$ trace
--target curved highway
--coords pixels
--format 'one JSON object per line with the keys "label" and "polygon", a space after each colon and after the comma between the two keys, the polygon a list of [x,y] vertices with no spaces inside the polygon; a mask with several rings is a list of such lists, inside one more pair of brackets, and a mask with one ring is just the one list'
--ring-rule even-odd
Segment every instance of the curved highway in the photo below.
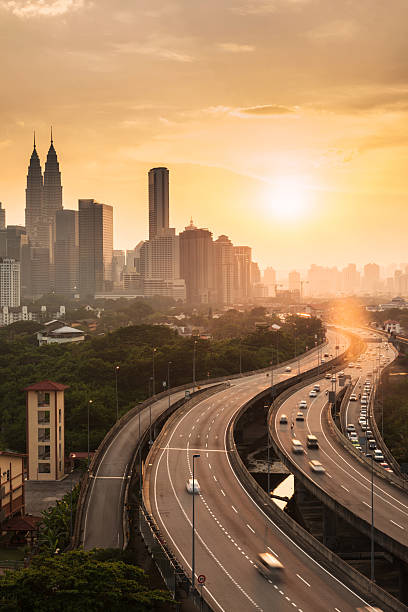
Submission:
{"label": "curved highway", "polygon": [[[201,487],[201,494],[196,497],[196,574],[204,574],[207,579],[203,594],[213,609],[226,612],[230,610],[281,610],[350,612],[365,604],[359,597],[315,562],[270,520],[249,496],[236,477],[230,462],[225,435],[229,423],[240,407],[255,395],[269,386],[269,380],[264,374],[237,380],[227,389],[189,409],[183,409],[166,433],[166,444],[149,455],[144,484],[144,497],[145,503],[175,555],[187,571],[191,574],[191,559],[192,531],[191,516],[192,500],[186,489],[186,482],[192,473],[192,454],[199,454],[200,458],[196,460],[196,475]],[[270,550],[286,567],[281,577],[267,580],[255,569],[258,553]],[[300,361],[301,369],[309,369],[316,364],[317,355],[309,355]],[[275,382],[289,375],[282,368],[274,373]],[[333,352],[333,334],[328,352]]]}
{"label": "curved highway", "polygon": [[[330,432],[325,414],[327,407],[327,399],[326,390],[331,390],[332,382],[323,378],[320,382],[321,389],[316,398],[310,398],[309,393],[314,385],[308,385],[299,390],[282,403],[274,414],[271,424],[271,435],[283,453],[307,478],[311,480],[331,497],[358,517],[371,524],[371,467],[369,463],[359,461],[353,452],[348,451]],[[408,492],[374,473],[374,516],[376,529],[380,531],[404,546],[408,546]],[[363,393],[364,381],[370,380],[369,376],[376,365],[372,350],[368,348],[361,362],[361,369],[356,370],[355,366],[343,370],[352,376],[355,394]],[[364,434],[358,424],[360,401],[350,401],[346,411],[346,422],[354,424],[361,442]],[[307,449],[306,437],[310,433],[318,438],[319,449]],[[315,473],[309,464],[310,460],[319,460],[325,469],[325,473]],[[298,439],[303,445],[305,453],[293,454],[293,439]],[[394,355],[384,356],[382,367],[394,359]],[[306,410],[298,408],[300,400],[305,400],[309,406]],[[282,414],[288,415],[289,424],[280,424]],[[299,411],[304,413],[304,421],[297,421],[296,416]],[[292,420],[294,424],[293,429],[289,426]]]}

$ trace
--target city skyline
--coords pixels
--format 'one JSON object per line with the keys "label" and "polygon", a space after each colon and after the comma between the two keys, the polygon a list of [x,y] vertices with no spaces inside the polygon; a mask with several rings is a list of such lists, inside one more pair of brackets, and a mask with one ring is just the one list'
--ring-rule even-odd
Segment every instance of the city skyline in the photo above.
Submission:
{"label": "city skyline", "polygon": [[[44,0],[40,3],[19,0],[0,3],[0,13],[8,36],[2,39],[1,50],[5,58],[0,161],[3,173],[1,200],[8,211],[10,224],[23,224],[21,183],[25,170],[25,154],[33,129],[37,129],[39,154],[43,160],[50,123],[54,124],[60,162],[64,164],[64,207],[75,208],[78,199],[92,197],[115,206],[118,212],[114,246],[134,247],[134,227],[140,236],[147,236],[145,173],[152,167],[167,166],[173,176],[171,226],[181,232],[192,215],[199,227],[208,226],[218,236],[227,230],[234,244],[249,243],[260,266],[295,267],[300,249],[304,263],[324,261],[329,265],[376,258],[387,263],[402,259],[403,228],[406,224],[408,184],[405,175],[406,139],[405,30],[408,6],[401,0],[388,7],[377,0],[354,5],[326,0],[302,0],[259,2],[245,0],[206,3],[205,10],[180,0],[170,6],[162,1],[134,3],[124,0],[115,8],[105,0],[100,2]],[[372,254],[362,247],[368,234],[372,240]]]}

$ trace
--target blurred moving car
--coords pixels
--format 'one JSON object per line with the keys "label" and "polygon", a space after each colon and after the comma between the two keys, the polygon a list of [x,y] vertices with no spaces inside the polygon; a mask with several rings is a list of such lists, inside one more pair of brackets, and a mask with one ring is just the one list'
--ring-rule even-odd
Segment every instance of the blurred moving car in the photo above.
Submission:
{"label": "blurred moving car", "polygon": [[290,366],[286,366],[285,371],[286,372],[291,372],[291,367]]}
{"label": "blurred moving car", "polygon": [[304,449],[302,444],[299,440],[295,439],[293,439],[292,442],[292,452],[295,453],[299,453],[299,454],[304,452]]}
{"label": "blurred moving car", "polygon": [[304,421],[304,414],[301,412],[297,412],[296,417],[296,421]]}
{"label": "blurred moving car", "polygon": [[279,423],[282,424],[286,424],[288,423],[288,419],[287,415],[283,414],[280,417]]}
{"label": "blurred moving car", "polygon": [[200,492],[200,487],[198,482],[197,479],[189,478],[186,484],[186,488],[189,494],[199,494]]}
{"label": "blurred moving car", "polygon": [[276,579],[280,575],[283,573],[284,567],[282,563],[275,556],[269,552],[258,553],[258,561],[256,565],[257,569],[262,575],[268,579],[272,577]]}
{"label": "blurred moving car", "polygon": [[310,468],[311,466],[312,471],[319,473],[324,473],[325,471],[325,469],[321,462],[317,460],[311,460],[309,463]]}

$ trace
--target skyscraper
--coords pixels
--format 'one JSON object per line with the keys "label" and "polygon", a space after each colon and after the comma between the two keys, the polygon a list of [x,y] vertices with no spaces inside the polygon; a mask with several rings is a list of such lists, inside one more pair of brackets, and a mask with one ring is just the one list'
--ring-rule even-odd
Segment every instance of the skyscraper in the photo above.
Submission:
{"label": "skyscraper", "polygon": [[113,242],[113,210],[112,206],[96,202],[92,199],[79,199],[79,232],[80,292],[82,296],[94,295],[95,293],[109,291],[112,287],[112,264]]}
{"label": "skyscraper", "polygon": [[190,225],[185,228],[185,231],[180,233],[180,276],[186,281],[186,292],[187,302],[191,304],[208,303],[213,300],[214,288],[215,281],[214,276],[215,271],[214,266],[214,245],[211,232],[207,229],[199,229],[193,225],[192,219]]}
{"label": "skyscraper", "polygon": [[221,304],[229,305],[233,303],[234,299],[234,285],[235,259],[234,248],[232,243],[227,236],[222,235],[214,242],[215,256],[215,273],[217,297],[217,302]]}
{"label": "skyscraper", "polygon": [[6,212],[4,208],[2,208],[2,204],[0,201],[0,230],[4,230],[6,227]]}
{"label": "skyscraper", "polygon": [[11,307],[16,307],[20,306],[20,262],[16,262],[14,259],[2,258],[0,261],[0,307],[6,306]]}
{"label": "skyscraper", "polygon": [[79,291],[79,239],[78,216],[78,210],[56,210],[55,220],[56,233],[55,250],[55,290],[57,294],[67,295],[71,297]]}
{"label": "skyscraper", "polygon": [[150,169],[148,176],[149,200],[149,240],[152,240],[161,230],[169,228],[169,172],[167,168],[161,167]]}
{"label": "skyscraper", "polygon": [[50,248],[50,231],[44,209],[43,196],[43,177],[40,162],[36,149],[35,136],[34,138],[34,144],[27,175],[26,200],[25,218],[28,237],[32,245],[37,247]]}
{"label": "skyscraper", "polygon": [[251,248],[246,246],[236,246],[234,249],[236,268],[236,278],[235,283],[236,297],[239,299],[247,300],[251,293],[251,269],[252,255]]}
{"label": "skyscraper", "polygon": [[52,131],[51,129],[51,141],[44,170],[43,201],[44,214],[50,229],[50,258],[53,262],[54,253],[53,253],[56,236],[56,212],[62,209],[62,197],[61,174],[59,168],[59,164],[53,142]]}

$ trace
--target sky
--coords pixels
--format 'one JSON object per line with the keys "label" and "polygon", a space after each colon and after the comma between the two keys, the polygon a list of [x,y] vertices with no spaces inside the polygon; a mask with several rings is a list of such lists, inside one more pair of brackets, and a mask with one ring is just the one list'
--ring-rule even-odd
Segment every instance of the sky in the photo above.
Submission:
{"label": "sky", "polygon": [[170,169],[170,224],[181,231],[192,217],[196,225],[209,228],[215,235],[227,234],[236,245],[249,245],[261,267],[304,269],[308,264],[338,265],[405,261],[406,229],[408,225],[408,39],[406,32],[408,5],[404,0],[159,0],[0,0],[0,51],[2,59],[0,106],[0,200],[6,209],[8,224],[24,224],[25,182],[35,129],[39,155],[44,165],[51,124],[62,173],[64,208],[77,208],[77,198],[91,198],[114,205],[114,248],[131,248],[147,235],[147,172],[151,167],[164,165]]}

